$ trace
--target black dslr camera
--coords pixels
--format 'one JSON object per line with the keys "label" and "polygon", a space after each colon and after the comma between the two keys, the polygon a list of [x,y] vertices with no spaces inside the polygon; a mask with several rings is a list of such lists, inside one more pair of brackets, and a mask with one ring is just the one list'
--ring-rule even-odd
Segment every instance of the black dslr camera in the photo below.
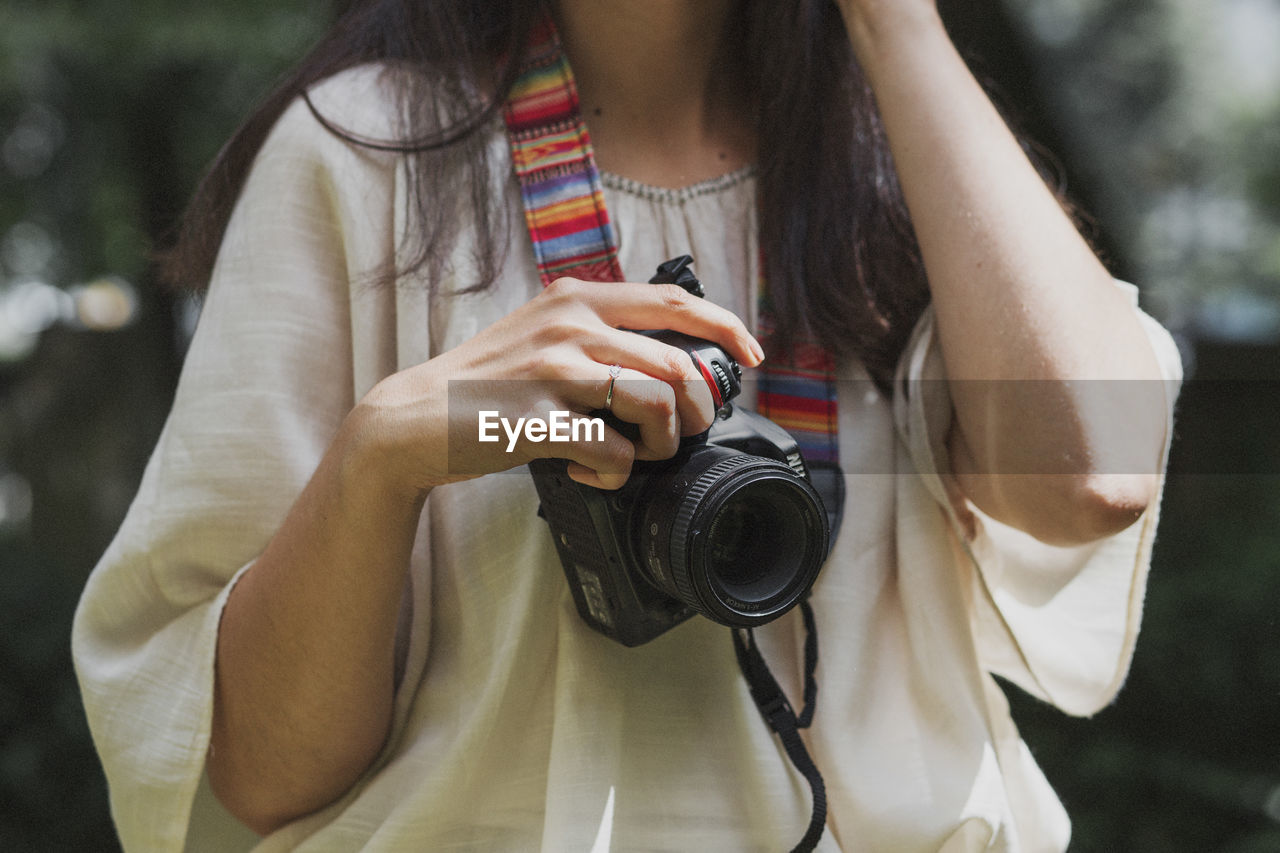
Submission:
{"label": "black dslr camera", "polygon": [[[579,613],[593,629],[630,647],[645,643],[696,613],[728,626],[751,627],[777,619],[807,595],[827,554],[833,521],[813,484],[796,442],[785,430],[762,416],[731,405],[740,390],[740,368],[734,359],[713,343],[669,331],[643,333],[685,350],[708,382],[720,411],[707,432],[684,438],[674,458],[658,461],[637,461],[625,486],[613,492],[587,487],[568,478],[565,460],[542,459],[529,463],[537,491]],[[652,282],[677,283],[701,297],[701,288],[688,266],[693,259],[683,256],[663,264]],[[630,426],[612,419],[611,425],[625,433]],[[831,478],[838,488],[842,478]]]}

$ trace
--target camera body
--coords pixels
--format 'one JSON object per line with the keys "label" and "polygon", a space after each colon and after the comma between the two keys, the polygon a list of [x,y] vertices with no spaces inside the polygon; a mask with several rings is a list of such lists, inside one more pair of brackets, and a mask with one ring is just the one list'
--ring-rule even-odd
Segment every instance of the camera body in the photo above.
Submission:
{"label": "camera body", "polygon": [[[580,616],[593,629],[629,647],[645,643],[697,613],[732,627],[752,627],[778,618],[806,596],[828,552],[832,523],[795,440],[780,425],[731,403],[739,390],[738,364],[715,344],[668,331],[643,332],[687,351],[711,387],[719,411],[710,429],[683,439],[676,454],[668,460],[635,462],[627,483],[615,492],[593,488],[569,479],[566,460],[542,459],[529,463],[540,502]],[[612,419],[611,424],[625,433],[630,426]]]}

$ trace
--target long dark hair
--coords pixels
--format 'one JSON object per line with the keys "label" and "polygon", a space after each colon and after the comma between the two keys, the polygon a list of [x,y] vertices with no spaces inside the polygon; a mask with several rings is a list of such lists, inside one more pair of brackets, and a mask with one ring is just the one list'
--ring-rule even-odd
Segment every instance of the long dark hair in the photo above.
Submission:
{"label": "long dark hair", "polygon": [[[929,298],[920,254],[870,89],[856,62],[837,9],[829,0],[742,0],[734,43],[741,45],[742,75],[756,109],[760,238],[777,334],[786,342],[808,333],[837,355],[857,357],[878,380],[890,375],[912,327]],[[393,141],[357,138],[316,114],[330,130],[354,142],[401,151],[408,158],[418,223],[409,252],[409,270],[425,269],[428,282],[438,280],[461,217],[437,200],[450,197],[469,207],[480,247],[473,290],[491,286],[502,268],[503,227],[511,218],[499,208],[503,194],[493,192],[485,128],[494,120],[515,77],[529,31],[543,11],[539,0],[347,0],[337,21],[292,74],[249,117],[213,162],[183,219],[176,245],[163,257],[162,274],[172,282],[200,288],[206,284],[231,211],[257,151],[283,110],[316,82],[352,66],[373,62],[411,72],[385,76],[401,103],[401,138]]]}

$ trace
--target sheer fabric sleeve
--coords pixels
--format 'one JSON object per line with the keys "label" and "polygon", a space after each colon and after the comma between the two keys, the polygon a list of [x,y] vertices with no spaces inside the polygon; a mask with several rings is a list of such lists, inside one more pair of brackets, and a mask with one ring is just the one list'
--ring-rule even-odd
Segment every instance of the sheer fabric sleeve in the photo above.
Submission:
{"label": "sheer fabric sleeve", "polygon": [[352,147],[323,130],[303,103],[296,103],[280,119],[256,160],[228,228],[195,336],[187,355],[174,405],[123,526],[89,579],[73,624],[73,653],[90,727],[108,779],[114,821],[126,850],[166,851],[182,849],[198,788],[207,797],[207,786],[200,786],[209,741],[216,637],[223,605],[233,584],[274,533],[368,378],[352,365],[378,362],[377,344],[359,315],[379,313],[365,305],[359,281],[392,250],[394,172],[388,158]]}
{"label": "sheer fabric sleeve", "polygon": [[[953,415],[931,308],[920,320],[900,362],[895,379],[895,423],[916,470],[946,516],[955,535],[955,557],[971,580],[971,619],[981,665],[1070,714],[1089,715],[1108,705],[1120,688],[1128,670],[1139,625],[1148,570],[1159,513],[1159,497],[1135,523],[1111,537],[1080,547],[1052,547],[989,517],[962,498],[949,475],[946,439]],[[1137,307],[1137,290],[1130,284],[1116,282],[1129,296],[1160,363],[1168,415],[1159,486],[1162,491],[1174,402],[1182,376],[1181,361],[1171,335]]]}

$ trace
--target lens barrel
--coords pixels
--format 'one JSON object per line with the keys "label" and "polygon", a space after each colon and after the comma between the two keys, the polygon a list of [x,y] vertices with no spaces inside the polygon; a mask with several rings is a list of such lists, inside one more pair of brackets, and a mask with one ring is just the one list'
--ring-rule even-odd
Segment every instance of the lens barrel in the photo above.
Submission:
{"label": "lens barrel", "polygon": [[685,461],[653,479],[638,502],[633,532],[640,567],[652,584],[716,622],[737,627],[749,627],[770,621],[793,607],[811,588],[825,559],[829,537],[827,516],[816,490],[781,462],[724,447],[705,445],[694,450]]}

